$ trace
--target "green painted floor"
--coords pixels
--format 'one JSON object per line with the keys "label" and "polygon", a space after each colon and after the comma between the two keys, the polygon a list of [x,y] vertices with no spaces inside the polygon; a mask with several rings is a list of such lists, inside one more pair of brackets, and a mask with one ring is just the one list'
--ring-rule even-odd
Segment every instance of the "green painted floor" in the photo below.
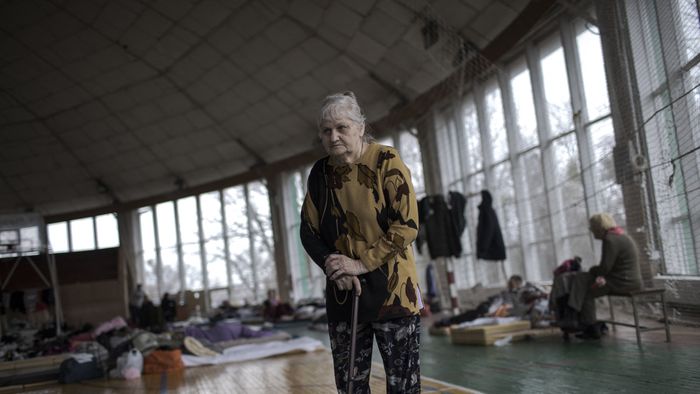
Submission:
{"label": "green painted floor", "polygon": [[[689,343],[681,338],[670,343],[660,342],[645,342],[642,350],[637,346],[633,332],[619,332],[614,336],[605,337],[600,341],[586,341],[574,340],[566,344],[559,337],[540,338],[530,341],[513,343],[502,347],[457,346],[450,344],[449,337],[429,336],[424,323],[421,341],[421,373],[426,376],[487,393],[700,393],[700,345],[695,340]],[[327,333],[308,330],[305,323],[279,327],[295,335],[306,335],[320,340],[329,345]],[[375,347],[373,357],[380,362],[380,357]]]}

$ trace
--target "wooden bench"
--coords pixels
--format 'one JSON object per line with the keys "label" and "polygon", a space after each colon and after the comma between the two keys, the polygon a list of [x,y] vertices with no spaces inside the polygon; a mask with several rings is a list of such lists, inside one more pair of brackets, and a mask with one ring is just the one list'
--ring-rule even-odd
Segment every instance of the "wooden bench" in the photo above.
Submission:
{"label": "wooden bench", "polygon": [[[641,332],[660,330],[665,330],[666,334],[666,341],[670,343],[671,339],[665,299],[665,288],[649,288],[625,293],[614,293],[608,294],[608,300],[610,312],[610,319],[604,322],[611,324],[614,332],[617,325],[635,328],[637,341],[637,345],[641,346]],[[655,327],[646,327],[640,325],[637,307],[637,300],[644,297],[658,297],[652,301],[661,303],[663,314],[663,326]],[[630,299],[632,304],[633,310],[634,324],[616,321],[611,297],[624,297]]]}

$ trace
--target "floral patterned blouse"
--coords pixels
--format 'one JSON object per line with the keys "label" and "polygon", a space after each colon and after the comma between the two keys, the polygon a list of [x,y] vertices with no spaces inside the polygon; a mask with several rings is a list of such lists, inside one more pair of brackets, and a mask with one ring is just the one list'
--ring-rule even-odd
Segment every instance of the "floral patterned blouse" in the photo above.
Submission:
{"label": "floral patterned blouse", "polygon": [[[354,259],[360,259],[370,272],[359,276],[362,286],[358,317],[359,322],[382,321],[417,314],[423,306],[421,298],[412,246],[418,232],[418,210],[409,170],[401,160],[395,148],[371,142],[356,164],[331,164],[328,156],[316,162],[309,175],[307,191],[301,213],[302,219],[300,233],[302,242],[308,254],[320,268],[324,269],[325,258],[330,254],[339,252]],[[338,289],[332,281],[326,280],[326,302],[329,321],[349,321],[351,316],[352,292]]]}

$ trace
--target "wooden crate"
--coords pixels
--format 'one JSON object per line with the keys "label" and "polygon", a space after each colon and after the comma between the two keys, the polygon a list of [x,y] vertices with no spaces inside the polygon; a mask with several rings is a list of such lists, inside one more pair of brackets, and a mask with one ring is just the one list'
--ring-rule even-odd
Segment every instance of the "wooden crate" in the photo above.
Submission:
{"label": "wooden crate", "polygon": [[446,336],[450,335],[450,328],[449,326],[443,327],[437,327],[431,326],[429,329],[429,334],[435,336]]}
{"label": "wooden crate", "polygon": [[[531,329],[530,321],[516,321],[514,322],[498,325],[488,325],[475,327],[451,328],[450,333],[450,339],[453,344],[464,345],[483,345],[481,346],[492,345],[497,340],[512,335],[515,339],[515,334]],[[521,340],[525,335],[519,335]]]}

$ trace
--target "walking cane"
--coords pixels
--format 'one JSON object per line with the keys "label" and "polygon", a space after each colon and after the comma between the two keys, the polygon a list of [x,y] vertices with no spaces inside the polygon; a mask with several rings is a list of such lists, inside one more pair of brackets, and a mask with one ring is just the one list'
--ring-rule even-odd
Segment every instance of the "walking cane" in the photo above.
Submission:
{"label": "walking cane", "polygon": [[353,379],[355,374],[354,370],[356,343],[357,324],[358,316],[358,302],[359,296],[356,290],[354,288],[353,291],[352,312],[351,329],[350,357],[347,387],[347,394],[352,394],[353,386]]}

